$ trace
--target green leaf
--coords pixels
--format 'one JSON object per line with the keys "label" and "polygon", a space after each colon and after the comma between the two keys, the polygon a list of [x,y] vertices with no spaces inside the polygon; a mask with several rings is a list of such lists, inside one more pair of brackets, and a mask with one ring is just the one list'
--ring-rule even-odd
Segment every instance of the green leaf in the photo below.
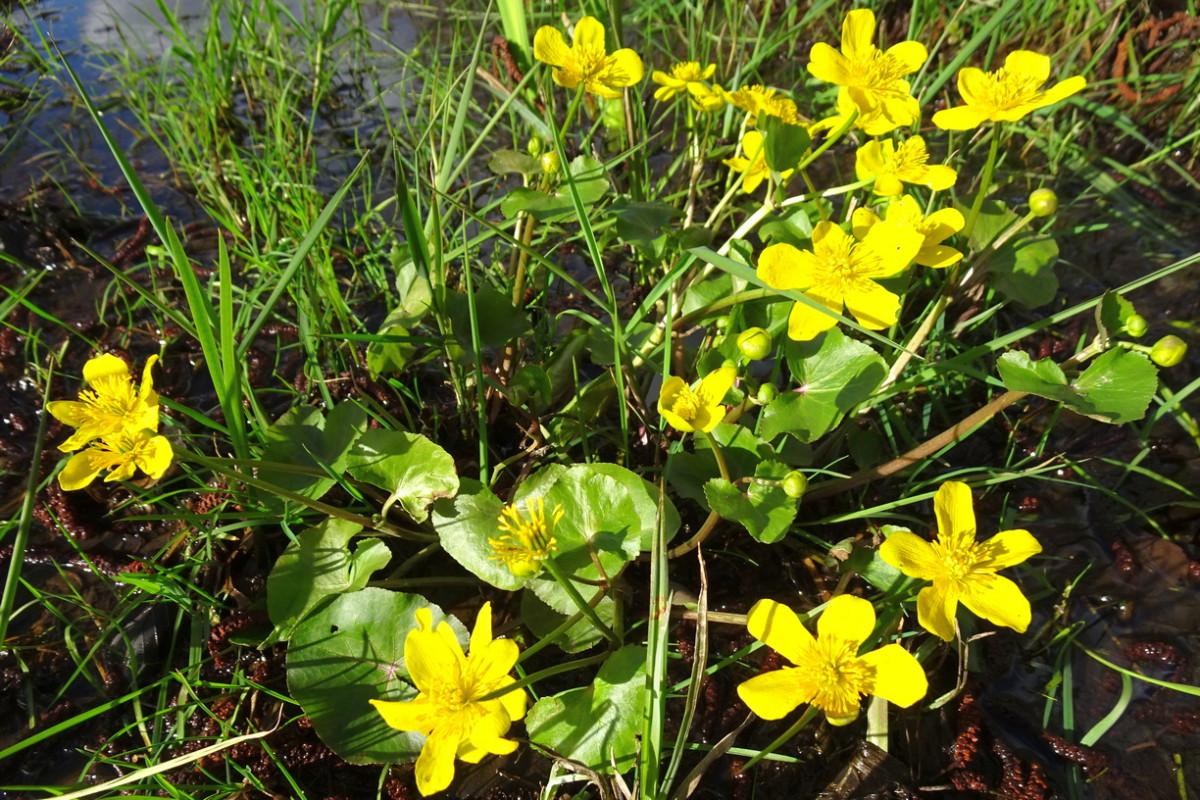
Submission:
{"label": "green leaf", "polygon": [[[524,210],[540,221],[557,221],[574,217],[575,213],[573,202],[567,192],[558,192],[552,195],[532,189],[522,187],[512,190],[501,204],[501,212],[511,219]],[[609,190],[609,182],[602,163],[589,155],[579,155],[571,163],[568,168],[575,181],[576,188],[583,203],[589,205],[601,199]]]}
{"label": "green leaf", "polygon": [[805,247],[811,238],[814,227],[812,220],[806,209],[800,208],[793,211],[786,216],[771,218],[760,226],[758,232],[763,239],[772,243],[784,242],[799,248]]}
{"label": "green leaf", "polygon": [[1089,417],[1114,424],[1136,421],[1143,418],[1158,385],[1157,370],[1147,357],[1142,354],[1116,347],[1100,356],[1073,382],[1080,399],[1070,405],[1074,410]]}
{"label": "green leaf", "polygon": [[1056,243],[1049,238],[1028,237],[1007,242],[994,253],[988,263],[993,276],[993,286],[1006,297],[1030,308],[1035,308],[1051,302],[1058,293],[1059,283],[1053,269],[1058,257],[1059,249]]}
{"label": "green leaf", "polygon": [[779,173],[794,169],[804,156],[811,143],[811,137],[807,129],[802,126],[790,124],[775,116],[760,115],[759,120],[761,124],[760,129],[764,135],[764,157],[769,169]]}
{"label": "green leaf", "polygon": [[491,558],[493,550],[487,539],[499,536],[498,520],[504,504],[479,482],[471,479],[462,479],[459,494],[452,498],[438,500],[432,507],[430,520],[440,539],[443,549],[463,567],[490,585],[509,591],[521,588],[527,580],[517,577],[502,563]]}
{"label": "green leaf", "polygon": [[1136,316],[1137,312],[1133,304],[1116,292],[1109,290],[1103,295],[1101,303],[1096,312],[1101,329],[1100,334],[1106,337],[1126,335],[1125,325],[1130,318]]}
{"label": "green leaf", "polygon": [[[797,501],[786,494],[781,487],[750,483],[744,495],[739,487],[721,478],[716,478],[705,484],[704,489],[709,506],[724,518],[742,524],[757,541],[768,543],[776,542],[785,536],[796,515]],[[780,480],[791,470],[788,466],[776,461],[762,461],[756,468],[755,477],[767,480]]]}
{"label": "green leaf", "polygon": [[393,337],[395,341],[377,340],[372,341],[367,345],[366,357],[367,367],[373,379],[383,375],[397,375],[402,373],[412,357],[416,349],[406,328],[400,325],[388,325],[380,329],[379,336],[384,338]]}
{"label": "green leaf", "polygon": [[539,159],[527,153],[508,149],[494,152],[487,162],[487,166],[494,174],[501,175],[512,173],[519,173],[525,175],[540,174],[543,170]]}
{"label": "green leaf", "polygon": [[[533,332],[526,312],[513,305],[510,297],[489,286],[484,285],[475,292],[475,315],[479,333],[480,347],[484,349],[503,347],[508,342]],[[446,312],[452,324],[455,339],[462,348],[468,359],[478,358],[474,350],[471,331],[471,310],[467,295],[462,293],[449,293],[446,298]]]}
{"label": "green leaf", "polygon": [[[705,508],[709,508],[704,486],[708,481],[719,477],[720,472],[707,438],[695,438],[695,453],[677,452],[669,456],[664,474],[673,489],[680,495],[696,501]],[[753,474],[760,461],[777,459],[776,450],[743,425],[720,423],[711,433],[721,447],[732,478],[738,478]]]}
{"label": "green leaf", "polygon": [[302,623],[293,633],[287,656],[288,690],[308,715],[322,741],[342,758],[356,765],[413,761],[419,753],[425,737],[415,732],[403,732],[388,727],[369,701],[375,699],[394,701],[412,700],[417,690],[402,680],[409,678],[404,659],[404,642],[409,632],[417,627],[416,610],[429,606],[435,627],[444,618],[465,650],[469,636],[463,625],[420,596],[376,588],[369,588],[341,596]]}
{"label": "green leaf", "polygon": [[640,202],[617,198],[609,209],[609,213],[614,217],[614,227],[619,239],[642,250],[648,257],[661,257],[667,237],[668,223],[682,215],[681,211],[673,206],[660,202]]}
{"label": "green leaf", "polygon": [[526,727],[530,740],[601,773],[622,772],[633,767],[638,745],[636,735],[641,727],[645,698],[646,652],[643,646],[626,646],[612,654],[601,667],[592,686],[572,689],[540,700],[527,712]]}
{"label": "green leaf", "polygon": [[[339,404],[326,416],[314,407],[298,407],[285,412],[265,433],[266,443],[261,458],[266,464],[259,468],[259,477],[285,489],[311,499],[321,498],[337,481],[333,476],[344,472],[348,452],[352,444],[366,428],[366,412],[358,404],[348,401]],[[272,469],[269,462],[319,470],[322,474],[312,475]],[[278,508],[285,502],[274,495],[267,493],[263,500],[270,506]]]}
{"label": "green leaf", "polygon": [[1060,402],[1073,411],[1100,421],[1116,424],[1138,420],[1143,417],[1157,386],[1157,369],[1144,355],[1119,348],[1114,348],[1095,359],[1085,371],[1069,384],[1060,366],[1047,359],[1033,361],[1022,351],[1011,351],[1002,355],[998,362],[998,369],[1007,388],[1026,392]]}
{"label": "green leaf", "polygon": [[407,328],[411,328],[427,314],[432,305],[432,290],[428,279],[422,275],[411,255],[408,244],[399,244],[391,252],[391,264],[396,273],[395,285],[400,302],[398,307],[391,311],[380,328],[386,328],[392,325],[402,325]]}
{"label": "green leaf", "polygon": [[[920,585],[921,581],[906,576],[898,569],[882,559],[877,548],[869,546],[856,539],[852,545],[849,555],[841,564],[841,574],[852,572],[861,576],[878,589],[882,591],[897,594],[906,589],[911,590]],[[905,528],[897,526],[884,525],[881,533],[886,537],[897,531],[912,532]]]}
{"label": "green leaf", "polygon": [[[1018,215],[1008,209],[1003,202],[995,200],[985,200],[981,206],[979,215],[969,237],[968,244],[972,251],[979,252],[986,248],[1004,231],[1019,219]],[[969,206],[972,198],[964,198],[965,205],[960,205],[959,209],[965,216],[969,216]]]}
{"label": "green leaf", "polygon": [[346,459],[346,469],[355,479],[369,483],[390,492],[381,512],[385,517],[392,505],[398,502],[406,514],[415,521],[422,522],[428,517],[428,506],[439,498],[453,496],[458,490],[459,482],[452,456],[422,435],[381,429],[372,429],[365,432],[354,445]]}
{"label": "green leaf", "polygon": [[361,530],[361,525],[330,517],[319,525],[299,532],[277,560],[267,580],[267,600],[269,616],[276,627],[267,643],[287,640],[297,626],[322,600],[333,595],[357,591],[365,586],[371,574],[387,565],[391,557],[390,551],[381,540],[374,538],[360,540],[352,553],[347,546],[351,538]]}
{"label": "green leaf", "polygon": [[786,431],[803,442],[811,442],[832,430],[846,413],[868,399],[886,376],[886,367],[882,358],[868,345],[849,338],[836,327],[807,342],[788,341],[785,345],[785,354],[794,379],[800,386],[795,391],[783,393],[764,408],[760,419],[759,432],[768,441]]}
{"label": "green leaf", "polygon": [[[545,638],[567,619],[568,615],[559,613],[551,608],[534,593],[526,590],[521,597],[521,617],[523,622],[538,639]],[[554,644],[567,653],[578,653],[591,647],[603,640],[603,635],[588,619],[583,618],[553,640]],[[610,594],[601,599],[595,609],[601,621],[610,627],[614,624],[616,604]]]}

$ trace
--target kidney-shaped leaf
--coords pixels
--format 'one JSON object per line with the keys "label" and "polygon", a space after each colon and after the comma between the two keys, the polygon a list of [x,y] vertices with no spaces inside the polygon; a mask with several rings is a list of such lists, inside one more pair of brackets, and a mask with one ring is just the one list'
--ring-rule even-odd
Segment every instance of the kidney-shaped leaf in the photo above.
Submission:
{"label": "kidney-shaped leaf", "polygon": [[375,699],[394,701],[414,699],[417,690],[403,680],[408,677],[403,654],[407,633],[417,627],[415,611],[427,606],[431,609],[434,625],[445,618],[465,650],[469,636],[464,626],[422,597],[373,587],[341,596],[302,623],[293,634],[287,657],[288,689],[312,721],[315,730],[328,747],[344,759],[357,765],[414,761],[425,738],[419,733],[398,731],[388,726],[369,701]]}
{"label": "kidney-shaped leaf", "polygon": [[422,435],[381,429],[372,429],[363,433],[347,455],[346,469],[354,478],[379,487],[391,493],[381,512],[385,515],[392,504],[397,503],[414,521],[423,522],[428,516],[428,506],[438,498],[451,497],[458,491],[459,482],[452,457],[443,449]]}

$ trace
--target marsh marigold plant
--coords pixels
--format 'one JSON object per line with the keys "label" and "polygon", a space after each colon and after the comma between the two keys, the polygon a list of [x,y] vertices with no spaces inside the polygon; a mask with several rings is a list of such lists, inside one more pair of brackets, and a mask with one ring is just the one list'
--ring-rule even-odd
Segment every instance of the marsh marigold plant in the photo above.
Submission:
{"label": "marsh marigold plant", "polygon": [[692,389],[682,378],[673,375],[664,382],[658,402],[658,411],[671,426],[682,432],[711,431],[724,418],[726,410],[722,403],[723,398],[732,386],[736,377],[736,369],[732,367],[721,367],[705,376],[696,389]]}
{"label": "marsh marigold plant", "polygon": [[737,693],[750,709],[764,719],[780,719],[807,702],[824,713],[832,725],[845,725],[857,718],[863,695],[875,695],[906,709],[925,696],[928,682],[919,661],[898,644],[889,644],[861,655],[857,652],[875,628],[875,612],[869,601],[849,595],[840,595],[831,600],[817,622],[817,636],[813,637],[792,610],[772,600],[759,600],[747,614],[747,629],[754,637],[778,652],[794,666],[760,674],[740,684]]}
{"label": "marsh marigold plant", "polygon": [[[899,224],[917,231],[924,239],[914,259],[915,264],[936,268],[943,268],[955,264],[963,258],[963,254],[955,248],[944,244],[945,240],[962,230],[966,222],[961,212],[953,208],[940,209],[928,215],[923,215],[917,200],[905,194],[891,202],[886,208],[884,221]],[[852,231],[859,240],[865,238],[870,228],[881,221],[879,216],[869,208],[858,208],[852,214]]]}
{"label": "marsh marigold plant", "polygon": [[870,135],[882,135],[896,128],[912,124],[920,115],[919,103],[911,94],[911,85],[903,78],[919,69],[927,58],[927,49],[923,44],[913,41],[900,42],[883,51],[874,45],[875,16],[868,8],[847,12],[843,25],[840,51],[825,43],[814,44],[811,49],[808,70],[815,78],[839,86],[836,109],[844,119],[857,112],[856,125]]}
{"label": "marsh marigold plant", "polygon": [[929,156],[922,136],[913,136],[898,144],[890,140],[873,140],[860,147],[856,155],[856,175],[859,180],[874,179],[874,193],[885,196],[894,196],[902,194],[905,183],[923,186],[937,192],[953,187],[957,179],[957,172],[949,166],[928,164]]}
{"label": "marsh marigold plant", "polygon": [[406,636],[404,648],[405,665],[419,693],[414,700],[401,702],[370,700],[389,726],[402,731],[415,731],[426,735],[415,769],[417,787],[423,796],[445,790],[453,779],[455,757],[474,764],[488,754],[510,754],[518,743],[504,737],[513,722],[524,717],[527,696],[524,690],[516,689],[489,700],[480,699],[514,682],[510,675],[519,654],[515,641],[492,638],[491,603],[483,604],[470,637],[470,655],[464,654],[450,625],[443,621],[434,629],[429,607],[416,611],[418,627]]}
{"label": "marsh marigold plant", "polygon": [[534,41],[534,55],[536,59],[554,68],[553,81],[564,88],[573,89],[582,84],[589,93],[611,99],[621,97],[623,88],[640,82],[645,74],[642,60],[632,49],[622,48],[610,54],[606,51],[604,26],[598,20],[586,15],[576,24],[571,46],[567,46],[560,31],[550,26],[543,26],[537,31]]}
{"label": "marsh marigold plant", "polygon": [[[766,248],[760,256],[757,268],[757,276],[774,289],[802,291],[811,299],[837,313],[847,309],[863,327],[874,330],[886,328],[895,323],[900,305],[899,297],[875,281],[896,274],[910,265],[924,243],[924,237],[909,225],[886,220],[872,226],[860,242],[832,222],[823,221],[814,228],[812,239],[813,250],[800,250],[787,243],[778,243]],[[793,340],[808,341],[837,324],[837,318],[797,301],[789,315],[788,334]]]}
{"label": "marsh marigold plant", "polygon": [[81,390],[78,401],[57,400],[46,403],[46,410],[58,420],[77,430],[57,448],[64,452],[76,451],[93,440],[112,436],[119,433],[138,433],[144,430],[157,431],[159,422],[158,394],[153,390],[152,368],[158,359],[157,355],[150,356],[144,365],[141,382],[134,384],[125,361],[111,354],[103,354],[86,361],[82,375],[88,388]]}
{"label": "marsh marigold plant", "polygon": [[1027,530],[1012,530],[1001,532],[983,542],[976,542],[976,523],[970,488],[964,483],[951,481],[942,484],[935,496],[935,511],[938,523],[938,535],[932,543],[908,531],[898,531],[891,534],[880,547],[880,556],[908,576],[931,581],[932,585],[921,590],[917,597],[918,620],[922,627],[946,641],[954,639],[956,609],[960,601],[973,613],[996,624],[1024,633],[1031,619],[1031,605],[1014,582],[996,574],[1000,570],[1020,563],[1041,551],[1041,546]]}
{"label": "marsh marigold plant", "polygon": [[1051,61],[1049,57],[1032,51],[1018,50],[1007,55],[1003,68],[992,72],[984,72],[978,68],[964,67],[958,72],[957,85],[965,104],[935,113],[931,121],[938,127],[947,130],[967,130],[975,128],[987,121],[1015,121],[1038,109],[1054,104],[1082,90],[1086,85],[1086,78],[1077,75],[1064,80],[1045,90],[1041,89],[1050,76]]}

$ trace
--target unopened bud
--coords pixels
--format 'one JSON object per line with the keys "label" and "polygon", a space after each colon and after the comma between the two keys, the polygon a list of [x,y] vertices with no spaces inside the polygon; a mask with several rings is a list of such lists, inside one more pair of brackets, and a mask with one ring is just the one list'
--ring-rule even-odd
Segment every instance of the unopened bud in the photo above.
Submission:
{"label": "unopened bud", "polygon": [[531,137],[527,143],[527,152],[532,156],[537,157],[542,153],[543,147],[543,141],[538,137]]}
{"label": "unopened bud", "polygon": [[557,174],[561,167],[561,160],[557,151],[548,151],[540,155],[540,163],[545,173],[549,175]]}
{"label": "unopened bud", "polygon": [[759,404],[766,405],[776,399],[779,393],[775,384],[771,383],[762,383],[759,388],[756,395],[756,400]]}
{"label": "unopened bud", "polygon": [[1147,320],[1139,314],[1136,313],[1129,316],[1125,321],[1123,325],[1123,332],[1127,335],[1134,338],[1139,338],[1147,333],[1149,326]]}
{"label": "unopened bud", "polygon": [[737,344],[742,355],[749,360],[759,360],[767,357],[771,351],[772,343],[771,336],[763,329],[759,327],[752,327],[738,335]]}
{"label": "unopened bud", "polygon": [[806,476],[798,470],[793,470],[783,477],[780,483],[781,489],[790,497],[794,499],[799,499],[804,495],[807,489],[808,483]]}
{"label": "unopened bud", "polygon": [[1171,367],[1177,365],[1183,360],[1188,348],[1187,343],[1177,336],[1169,335],[1162,338],[1153,345],[1150,354],[1151,360],[1160,367]]}
{"label": "unopened bud", "polygon": [[1042,217],[1053,215],[1057,211],[1058,199],[1056,194],[1053,190],[1046,188],[1040,188],[1031,193],[1028,200],[1031,213],[1035,216]]}

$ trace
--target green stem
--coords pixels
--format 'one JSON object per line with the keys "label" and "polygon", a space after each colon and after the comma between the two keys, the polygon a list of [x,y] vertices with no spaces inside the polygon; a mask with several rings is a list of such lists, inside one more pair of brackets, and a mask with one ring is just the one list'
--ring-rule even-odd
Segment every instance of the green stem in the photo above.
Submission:
{"label": "green stem", "polygon": [[743,773],[755,765],[761,760],[786,743],[801,731],[806,724],[817,715],[817,708],[809,705],[799,719],[780,736],[769,745],[751,758],[741,769]]}
{"label": "green stem", "polygon": [[814,150],[797,165],[796,170],[803,171],[835,142],[849,131],[857,119],[859,115],[857,107],[852,113],[834,133],[827,137],[823,143],[815,150]]}
{"label": "green stem", "polygon": [[474,699],[474,702],[483,702],[497,698],[516,690],[521,689],[543,679],[566,672],[587,667],[604,661],[610,655],[606,652],[586,658],[555,665],[526,676],[481,697]]}
{"label": "green stem", "polygon": [[614,648],[620,647],[620,640],[616,635],[599,617],[596,611],[582,596],[569,578],[563,574],[553,559],[548,559],[542,562],[546,571],[564,590],[576,605],[581,613],[588,619],[597,630],[601,632]]}
{"label": "green stem", "polygon": [[722,478],[728,482],[732,482],[727,464],[721,447],[714,437],[707,431],[700,430],[699,433],[704,436],[712,451]]}
{"label": "green stem", "polygon": [[980,213],[983,201],[989,190],[998,154],[999,138],[999,126],[992,126],[992,137],[988,156],[974,200],[961,235],[965,239],[969,239]]}

